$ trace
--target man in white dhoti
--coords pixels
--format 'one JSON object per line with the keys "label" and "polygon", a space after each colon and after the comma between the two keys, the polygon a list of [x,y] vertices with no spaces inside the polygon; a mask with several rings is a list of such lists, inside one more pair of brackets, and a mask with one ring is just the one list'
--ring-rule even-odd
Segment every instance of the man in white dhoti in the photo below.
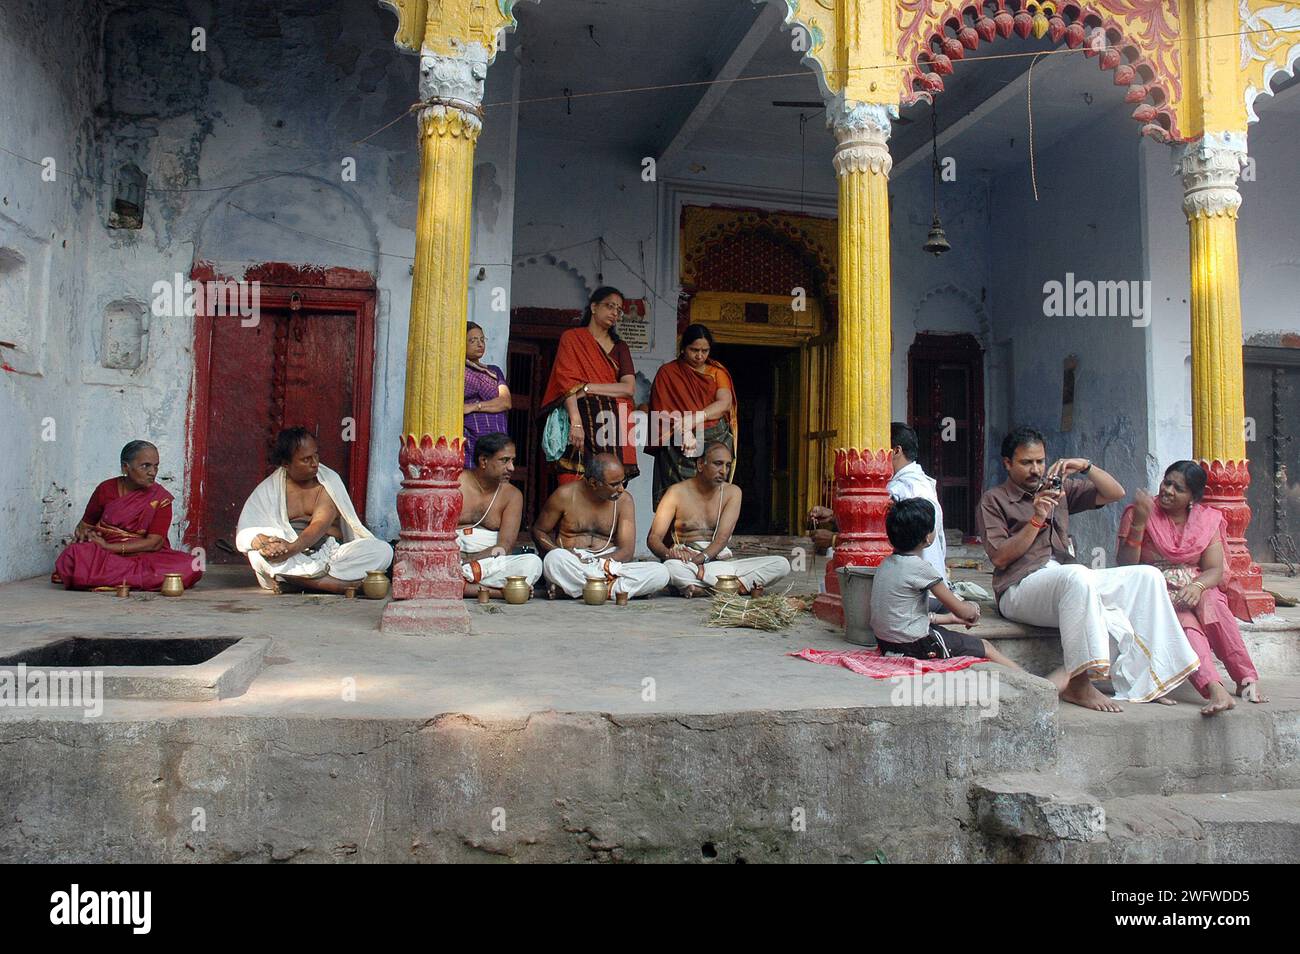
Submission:
{"label": "man in white dhoti", "polygon": [[[1164,577],[1154,566],[1133,566],[1094,570],[1076,563],[1068,541],[1068,514],[1095,509],[1124,497],[1124,489],[1113,477],[1083,458],[1060,460],[1045,468],[1044,437],[1032,428],[1020,427],[1008,434],[1001,447],[1008,480],[982,495],[976,522],[994,568],[994,587],[1002,616],[1030,625],[1060,628],[1065,668],[1052,675],[1062,700],[1098,711],[1121,712],[1115,701],[1168,701],[1163,697],[1199,667],[1199,660],[1185,637],[1166,592]],[[1098,691],[1091,681],[1109,676],[1115,692],[1114,702]],[[1118,648],[1112,660],[1111,642]]]}
{"label": "man in white dhoti", "polygon": [[698,462],[696,476],[669,486],[657,508],[647,539],[648,548],[663,560],[671,581],[678,593],[689,598],[704,593],[706,588],[714,586],[721,575],[738,577],[742,594],[761,593],[763,588],[783,578],[791,572],[789,561],[780,555],[736,559],[728,544],[739,518],[742,498],[742,489],[728,482],[734,456],[726,445],[711,441]]}
{"label": "man in white dhoti", "polygon": [[345,593],[358,590],[367,572],[386,570],[392,562],[393,548],[375,537],[361,522],[338,474],[319,462],[317,441],[305,428],[297,427],[280,431],[272,457],[278,468],[255,488],[242,509],[238,522],[236,548],[247,556],[262,588],[279,592],[282,582],[327,593]]}
{"label": "man in white dhoti", "polygon": [[463,500],[457,531],[457,541],[461,556],[465,597],[474,597],[483,589],[499,597],[507,579],[514,576],[524,577],[531,588],[542,575],[542,559],[534,554],[512,554],[519,530],[523,507],[523,494],[509,481],[514,469],[516,447],[507,434],[489,433],[479,437],[474,449],[476,467],[463,470],[459,481]]}
{"label": "man in white dhoti", "polygon": [[551,585],[571,597],[580,597],[588,579],[604,579],[610,583],[609,596],[635,598],[661,591],[668,583],[668,572],[660,562],[628,562],[635,549],[635,515],[632,501],[625,497],[626,483],[623,465],[613,454],[600,453],[584,461],[584,478],[561,486],[549,497],[532,528],[532,535],[543,557],[543,573]]}

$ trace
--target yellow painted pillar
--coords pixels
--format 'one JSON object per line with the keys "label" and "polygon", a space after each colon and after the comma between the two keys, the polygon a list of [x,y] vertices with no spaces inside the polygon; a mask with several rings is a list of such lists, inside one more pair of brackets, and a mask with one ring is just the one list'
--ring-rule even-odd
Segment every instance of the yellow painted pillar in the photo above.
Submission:
{"label": "yellow painted pillar", "polygon": [[893,164],[886,143],[892,127],[886,107],[860,103],[832,121],[837,143],[833,161],[838,178],[838,222],[840,265],[840,317],[837,351],[838,430],[840,447],[860,449],[888,447],[891,416],[890,404],[891,310],[888,176]]}
{"label": "yellow painted pillar", "polygon": [[464,109],[441,105],[423,108],[419,115],[421,165],[406,372],[404,435],[418,439],[425,435],[459,440],[463,431],[464,364],[471,229],[474,149],[481,125],[479,116]]}
{"label": "yellow painted pillar", "polygon": [[403,481],[397,504],[401,533],[394,560],[393,600],[384,611],[384,631],[414,633],[468,631],[469,619],[462,599],[463,587],[455,530],[462,504],[458,481],[463,468],[463,386],[475,144],[482,125],[481,103],[489,53],[481,43],[451,44],[446,54],[426,49],[421,53],[420,180],[407,355],[403,435],[399,458]]}
{"label": "yellow painted pillar", "polygon": [[842,619],[836,570],[844,565],[877,565],[891,550],[884,532],[884,519],[888,506],[887,484],[892,474],[888,451],[891,415],[890,360],[892,351],[888,179],[892,163],[887,144],[891,126],[889,106],[848,101],[840,97],[830,109],[830,123],[837,141],[833,161],[838,178],[839,314],[834,386],[837,436],[834,467],[835,489],[832,504],[840,534],[833,559],[827,568],[826,593],[820,596],[814,610],[824,619]]}
{"label": "yellow painted pillar", "polygon": [[1250,480],[1246,452],[1241,310],[1236,225],[1241,199],[1236,182],[1247,157],[1245,133],[1207,133],[1185,147],[1179,164],[1185,189],[1184,208],[1190,230],[1192,392],[1193,402],[1193,455],[1209,473],[1205,502],[1220,509],[1226,516],[1230,567],[1246,589],[1247,602],[1254,614],[1273,612],[1274,599],[1262,589],[1262,572],[1251,559],[1244,540],[1251,513],[1244,496]]}

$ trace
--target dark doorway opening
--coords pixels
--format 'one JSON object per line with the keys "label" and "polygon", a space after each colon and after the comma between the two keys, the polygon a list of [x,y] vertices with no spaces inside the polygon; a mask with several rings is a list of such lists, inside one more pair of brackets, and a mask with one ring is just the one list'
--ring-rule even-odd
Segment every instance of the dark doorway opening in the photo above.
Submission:
{"label": "dark doorway opening", "polygon": [[947,529],[959,529],[966,538],[975,532],[975,509],[983,487],[984,423],[983,350],[973,336],[966,334],[938,334],[918,333],[908,353],[908,421],[919,437],[919,462],[928,475],[935,479]]}
{"label": "dark doorway opening", "polygon": [[1245,379],[1246,446],[1250,478],[1247,499],[1252,515],[1246,531],[1248,549],[1256,561],[1270,563],[1298,561],[1297,538],[1300,534],[1300,349],[1261,347],[1243,348]]}
{"label": "dark doorway opening", "polygon": [[746,534],[781,535],[796,533],[800,518],[795,512],[798,481],[796,471],[797,451],[795,443],[799,431],[798,410],[800,351],[795,347],[718,344],[717,356],[732,374],[737,393],[739,431],[734,482],[743,489],[744,497],[737,532]]}

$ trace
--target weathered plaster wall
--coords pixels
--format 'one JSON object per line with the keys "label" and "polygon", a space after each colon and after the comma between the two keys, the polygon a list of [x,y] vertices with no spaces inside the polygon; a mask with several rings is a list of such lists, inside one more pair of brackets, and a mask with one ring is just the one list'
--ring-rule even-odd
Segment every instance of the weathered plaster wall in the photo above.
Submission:
{"label": "weathered plaster wall", "polygon": [[1300,87],[1290,87],[1276,97],[1260,99],[1260,121],[1249,127],[1248,153],[1255,160],[1252,168],[1239,184],[1243,199],[1238,225],[1238,234],[1244,340],[1251,345],[1300,347],[1300,243],[1295,239],[1300,218],[1300,165],[1296,160],[1296,132],[1300,119]]}
{"label": "weathered plaster wall", "polygon": [[1144,249],[1153,292],[1152,322],[1146,330],[1146,392],[1149,411],[1145,487],[1155,489],[1165,468],[1174,461],[1191,457],[1190,292],[1189,232],[1182,208],[1183,185],[1175,170],[1179,148],[1144,141],[1139,151]]}
{"label": "weathered plaster wall", "polygon": [[[969,175],[958,165],[954,181],[941,181],[938,195],[940,216],[952,250],[938,257],[921,250],[932,224],[933,194],[930,162],[913,164],[905,173],[891,180],[891,250],[892,346],[891,383],[893,420],[908,420],[908,352],[918,333],[971,334],[984,349],[985,407],[987,413],[992,382],[989,378],[991,334],[988,294],[990,243],[988,177],[972,171]],[[921,464],[929,471],[929,462],[922,456]]]}
{"label": "weathered plaster wall", "polygon": [[513,288],[512,264],[516,187],[518,105],[521,70],[517,62],[518,48],[513,45],[497,56],[488,73],[484,101],[493,105],[487,109],[483,128],[476,146],[473,194],[474,217],[472,229],[471,267],[468,312],[470,319],[482,326],[487,338],[486,362],[505,368],[510,324],[510,305]]}
{"label": "weathered plaster wall", "polygon": [[[1038,203],[1034,200],[1025,171],[1015,170],[994,179],[990,202],[994,248],[991,288],[994,338],[1001,343],[998,362],[1010,361],[1013,390],[1009,403],[1015,422],[1035,426],[1046,436],[1048,457],[1089,457],[1116,476],[1129,492],[1146,480],[1145,458],[1148,447],[1146,375],[1146,331],[1127,317],[1049,317],[1044,314],[1044,283],[1074,274],[1076,281],[1141,281],[1145,279],[1139,191],[1139,146],[1125,108],[1115,108],[1081,134],[1039,150]],[[1071,524],[1081,559],[1091,562],[1094,547],[1103,547],[1110,561],[1121,508],[1113,506]],[[1063,361],[1072,354],[1078,359],[1072,429],[1062,429]],[[989,485],[1004,479],[998,446],[1002,435],[991,431],[986,476]]]}
{"label": "weathered plaster wall", "polygon": [[[91,307],[119,298],[147,295],[154,282],[189,270],[194,261],[210,261],[222,273],[239,277],[250,263],[275,261],[364,270],[377,277],[376,356],[368,519],[376,533],[391,538],[397,531],[393,502],[399,479],[393,452],[401,425],[404,354],[418,167],[414,120],[408,117],[377,133],[382,125],[401,115],[416,97],[416,59],[398,54],[391,42],[393,18],[371,4],[264,4],[245,2],[213,9],[202,3],[135,4],[112,12],[105,21],[106,70],[101,125],[107,163],[133,161],[150,175],[150,186],[175,190],[150,195],[143,230],[110,232],[98,221],[90,226],[97,264]],[[159,442],[166,472],[183,474],[193,331],[191,318],[171,316],[153,320],[149,361],[131,376],[116,415],[128,437],[147,434]],[[114,404],[112,387],[87,380],[87,402]],[[120,435],[103,433],[104,446],[88,449],[87,459],[102,459]],[[193,50],[191,29],[206,28],[206,51]],[[344,175],[347,159],[355,160],[355,182]]]}
{"label": "weathered plaster wall", "polygon": [[48,572],[57,542],[79,519],[92,472],[100,479],[116,471],[116,458],[98,461],[98,472],[83,467],[85,423],[75,391],[81,371],[77,348],[84,339],[89,319],[84,224],[92,209],[90,181],[100,173],[94,154],[91,117],[97,78],[97,29],[84,0],[8,0],[0,6],[0,119],[0,145],[35,160],[53,159],[53,167],[33,165],[0,152],[0,342],[0,404],[0,538],[0,582]]}

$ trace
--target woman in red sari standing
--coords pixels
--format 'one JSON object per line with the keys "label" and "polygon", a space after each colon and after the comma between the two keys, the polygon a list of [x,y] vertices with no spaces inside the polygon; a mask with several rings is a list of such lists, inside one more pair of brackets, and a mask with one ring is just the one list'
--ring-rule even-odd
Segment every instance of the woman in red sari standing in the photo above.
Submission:
{"label": "woman in red sari standing", "polygon": [[74,533],[74,540],[57,559],[52,581],[71,589],[113,588],[124,582],[132,589],[160,591],[165,573],[179,573],[187,590],[202,577],[191,554],[171,549],[167,539],[172,519],[172,495],[156,483],[159,460],[157,448],[149,442],[136,440],[125,445],[120,456],[122,475],[106,480],[96,488]]}
{"label": "woman in red sari standing", "polygon": [[1258,676],[1235,619],[1251,620],[1240,583],[1233,578],[1227,560],[1224,514],[1201,503],[1208,478],[1204,468],[1192,461],[1177,461],[1166,470],[1156,499],[1142,489],[1135,496],[1135,503],[1125,509],[1119,528],[1118,563],[1125,566],[1140,562],[1155,566],[1165,575],[1169,595],[1190,644],[1200,659],[1200,667],[1188,679],[1208,702],[1201,710],[1203,715],[1212,715],[1234,708],[1235,703],[1222,684],[1214,658],[1221,660],[1237,687],[1237,694],[1252,702],[1268,702],[1259,689]]}
{"label": "woman in red sari standing", "polygon": [[673,484],[694,477],[705,446],[715,442],[723,444],[736,455],[735,431],[736,411],[734,382],[726,368],[710,356],[714,343],[711,332],[704,324],[691,324],[683,331],[678,358],[662,366],[656,374],[650,397],[651,420],[659,424],[654,450],[656,461],[654,472],[653,505],[657,508],[661,498]]}
{"label": "woman in red sari standing", "polygon": [[639,474],[636,445],[630,439],[632,400],[635,390],[635,372],[629,346],[618,337],[615,327],[624,310],[624,298],[618,290],[609,286],[598,288],[591,296],[583,315],[583,325],[562,334],[543,400],[543,414],[552,414],[559,410],[568,417],[569,443],[555,464],[560,484],[580,479],[584,472],[583,459],[592,455],[610,451],[622,461],[628,482]]}

